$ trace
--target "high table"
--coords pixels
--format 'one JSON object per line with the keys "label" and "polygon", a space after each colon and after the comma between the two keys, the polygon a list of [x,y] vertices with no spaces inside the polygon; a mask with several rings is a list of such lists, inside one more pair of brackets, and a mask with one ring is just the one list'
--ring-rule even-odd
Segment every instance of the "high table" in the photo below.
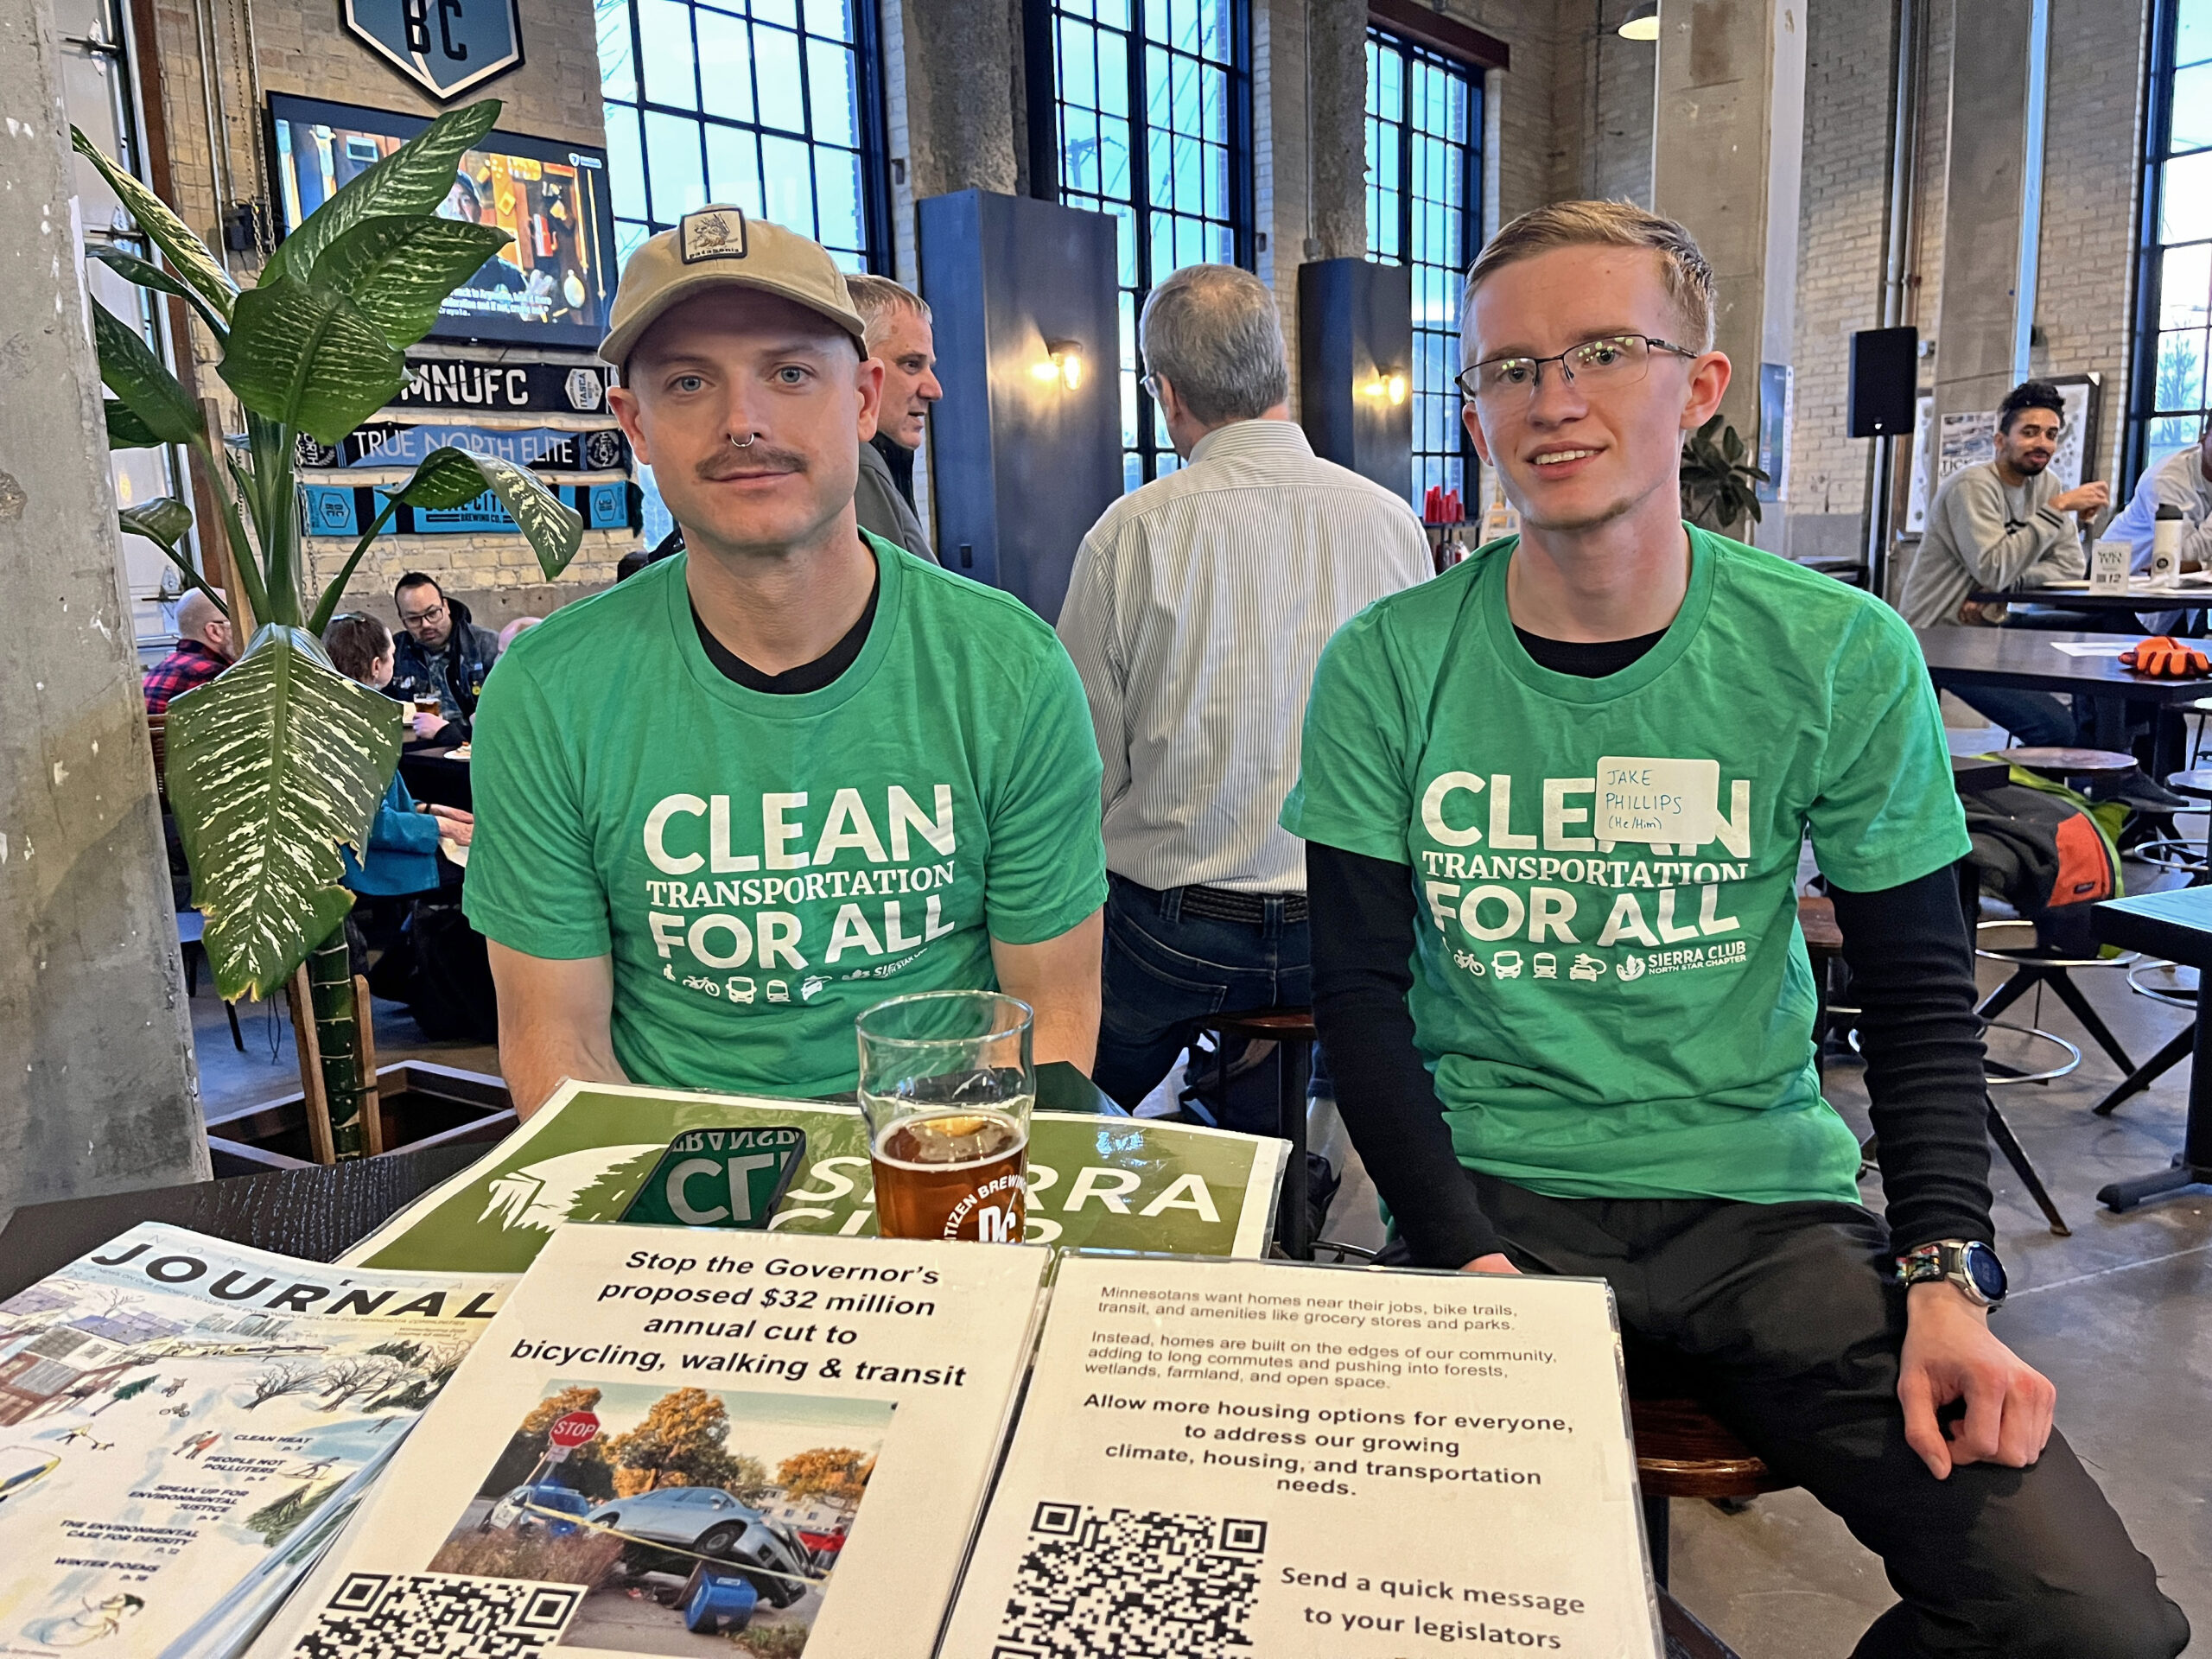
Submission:
{"label": "high table", "polygon": [[2056,649],[2062,644],[2117,646],[2132,644],[2143,636],[1967,626],[1915,629],[1933,682],[1944,690],[1988,684],[2090,697],[2096,709],[2095,747],[2126,751],[2125,708],[2129,702],[2152,705],[2158,711],[2152,769],[2157,778],[2183,768],[2185,734],[2178,710],[2212,693],[2212,675],[2178,679],[2151,678],[2122,666],[2113,655],[2078,656]]}
{"label": "high table", "polygon": [[1976,590],[1968,594],[1972,602],[2044,607],[2052,609],[2105,614],[2129,620],[2118,626],[2130,626],[2138,615],[2202,609],[2212,605],[2212,588],[2200,584],[2172,588],[2155,588],[2139,577],[2119,593],[2093,593],[2085,581],[2005,590]]}
{"label": "high table", "polygon": [[[2199,887],[2107,901],[2096,905],[2091,918],[2099,941],[2203,969],[2212,969],[2212,887]],[[2123,1212],[2151,1198],[2212,1181],[2212,1061],[2207,1021],[2196,1020],[2183,1147],[2166,1169],[2107,1185],[2096,1195],[2113,1211]]]}

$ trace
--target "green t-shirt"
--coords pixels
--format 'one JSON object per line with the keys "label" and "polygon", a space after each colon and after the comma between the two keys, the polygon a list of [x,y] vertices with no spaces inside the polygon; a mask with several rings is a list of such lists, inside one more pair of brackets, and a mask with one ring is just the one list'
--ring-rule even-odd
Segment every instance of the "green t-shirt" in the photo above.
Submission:
{"label": "green t-shirt", "polygon": [[1337,633],[1319,663],[1305,729],[1301,779],[1281,814],[1284,828],[1307,840],[1411,866],[1421,910],[1409,1000],[1419,1041],[1461,1163],[1553,1196],[1856,1201],[1857,1143],[1820,1095],[1809,1033],[1816,999],[1794,904],[1801,844],[1808,831],[1821,869],[1846,891],[1876,891],[1925,875],[1968,852],[1933,689],[1914,639],[1897,613],[1867,594],[1751,548],[1691,529],[1692,574],[1682,608],[1659,643],[1624,671],[1591,680],[1541,668],[1516,639],[1504,597],[1512,539],[1488,545],[1439,579],[1374,603]]}
{"label": "green t-shirt", "polygon": [[1100,761],[1079,679],[1050,626],[1014,600],[868,537],[880,577],[877,613],[858,659],[825,689],[794,696],[757,692],[732,683],[709,661],[691,616],[684,556],[669,559],[520,635],[487,683],[474,728],[473,781],[477,819],[466,893],[467,916],[488,938],[534,957],[572,959],[613,954],[614,1052],[631,1079],[655,1085],[817,1095],[852,1089],[857,1076],[855,1015],[887,996],[944,988],[995,988],[990,940],[1030,944],[1063,933],[1101,906],[1106,889],[1100,825]]}

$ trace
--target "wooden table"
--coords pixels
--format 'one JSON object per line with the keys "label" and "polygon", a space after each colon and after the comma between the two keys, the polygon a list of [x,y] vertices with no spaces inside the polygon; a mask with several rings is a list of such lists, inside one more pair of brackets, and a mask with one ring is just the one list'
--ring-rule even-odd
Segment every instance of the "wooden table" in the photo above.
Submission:
{"label": "wooden table", "polygon": [[[2091,921],[2099,941],[2206,970],[2212,969],[2212,887],[2197,887],[2101,902],[2094,907]],[[2206,1021],[2201,1016],[2196,1020],[2184,1144],[2166,1169],[2106,1185],[2098,1193],[2099,1201],[2115,1212],[2123,1212],[2152,1198],[2212,1182],[2212,1054]]]}
{"label": "wooden table", "polygon": [[1935,684],[1944,689],[1990,685],[2085,696],[2096,706],[2095,747],[2126,750],[2125,709],[2130,703],[2151,705],[2157,712],[2152,771],[2158,778],[2183,767],[2185,744],[2179,709],[2212,694],[2212,675],[2176,680],[2144,677],[2121,665],[2114,656],[2077,656],[2056,649],[2059,644],[2131,645],[2143,636],[1949,626],[1914,630]]}

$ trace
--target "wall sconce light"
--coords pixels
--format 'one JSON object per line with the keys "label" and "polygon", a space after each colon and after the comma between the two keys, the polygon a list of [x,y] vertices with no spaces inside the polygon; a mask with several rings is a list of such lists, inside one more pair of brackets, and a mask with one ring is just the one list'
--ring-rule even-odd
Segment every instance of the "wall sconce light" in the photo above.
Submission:
{"label": "wall sconce light", "polygon": [[1659,7],[1656,0],[1645,0],[1631,8],[1616,31],[1622,39],[1649,43],[1658,40],[1660,30]]}
{"label": "wall sconce light", "polygon": [[1408,395],[1408,384],[1407,376],[1402,372],[1392,371],[1387,373],[1379,372],[1360,389],[1364,395],[1379,401],[1386,400],[1393,405],[1403,404]]}
{"label": "wall sconce light", "polygon": [[1058,379],[1069,391],[1077,391],[1083,380],[1084,365],[1079,345],[1071,340],[1047,340],[1047,357],[1033,365],[1031,371],[1032,376],[1043,383]]}

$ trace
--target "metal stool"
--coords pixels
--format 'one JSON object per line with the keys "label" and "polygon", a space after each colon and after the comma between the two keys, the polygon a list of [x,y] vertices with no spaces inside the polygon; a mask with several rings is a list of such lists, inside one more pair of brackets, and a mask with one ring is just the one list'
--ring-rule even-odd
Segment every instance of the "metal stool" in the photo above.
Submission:
{"label": "metal stool", "polygon": [[[1976,1013],[1992,1023],[2029,990],[2047,983],[2125,1075],[2137,1065],[2069,976],[2071,969],[2126,968],[2140,958],[2133,952],[2112,957],[2067,957],[2037,945],[2023,950],[1976,945],[1977,957],[2013,964],[2017,971],[1981,1003]],[[1977,939],[1982,931],[2009,927],[2033,927],[2033,924],[2022,918],[1991,918],[1977,922]]]}
{"label": "metal stool", "polygon": [[[2190,886],[2202,885],[2212,878],[2212,823],[2209,823],[2206,842],[2197,844],[2175,832],[2148,837],[2127,849],[2130,855],[2160,870],[2188,875]],[[2212,803],[2212,771],[2192,770],[2169,773],[2163,781],[2169,791]]]}

